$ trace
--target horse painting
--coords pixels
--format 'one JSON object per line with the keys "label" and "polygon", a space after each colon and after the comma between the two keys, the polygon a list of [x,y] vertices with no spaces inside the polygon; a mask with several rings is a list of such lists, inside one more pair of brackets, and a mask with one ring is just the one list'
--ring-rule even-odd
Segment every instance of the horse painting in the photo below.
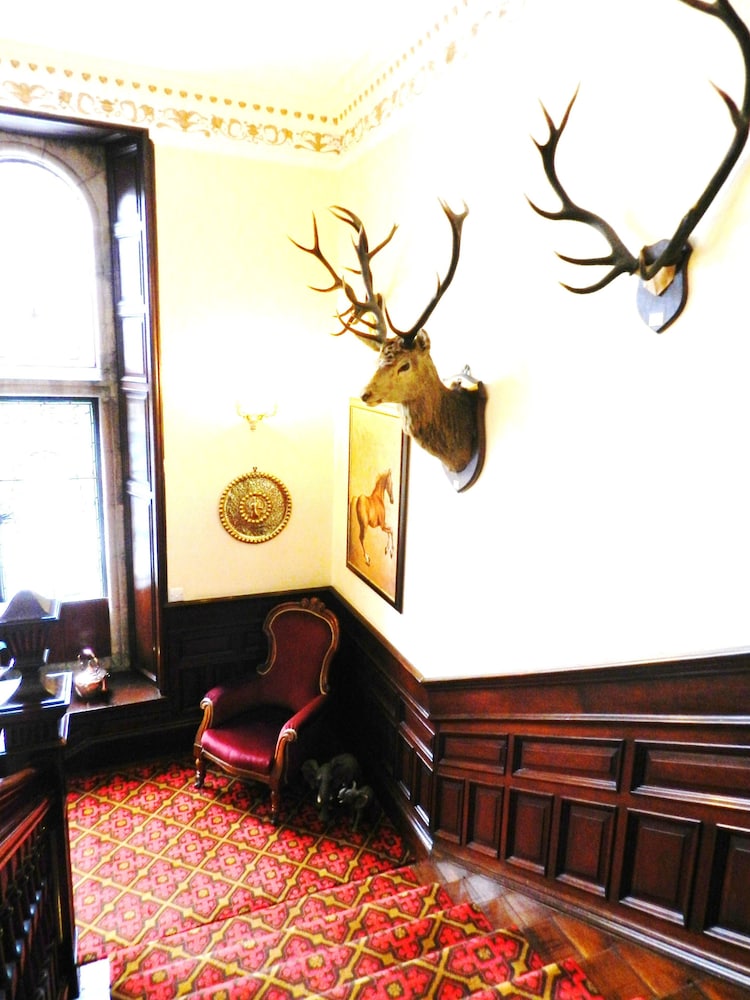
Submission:
{"label": "horse painting", "polygon": [[394,501],[391,468],[378,475],[373,491],[368,495],[353,496],[351,500],[351,509],[352,517],[358,524],[359,541],[361,546],[365,562],[369,567],[371,559],[365,548],[365,535],[368,528],[380,528],[386,536],[384,553],[392,558],[394,551],[394,542],[392,529],[386,522],[385,494],[392,505]]}

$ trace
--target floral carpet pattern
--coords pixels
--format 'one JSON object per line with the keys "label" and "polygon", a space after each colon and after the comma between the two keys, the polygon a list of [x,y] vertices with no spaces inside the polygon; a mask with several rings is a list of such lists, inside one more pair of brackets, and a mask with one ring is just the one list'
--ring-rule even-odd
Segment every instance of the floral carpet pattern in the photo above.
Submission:
{"label": "floral carpet pattern", "polygon": [[408,859],[404,842],[386,818],[353,831],[351,817],[343,813],[327,827],[320,820],[313,802],[306,796],[285,795],[282,806],[282,824],[272,825],[267,789],[210,772],[203,789],[196,789],[190,761],[136,763],[126,768],[72,778],[69,782],[68,818],[80,963],[100,959],[115,949],[150,940],[299,897],[397,867]]}
{"label": "floral carpet pattern", "polygon": [[212,774],[202,790],[195,790],[190,763],[154,762],[71,780],[68,803],[74,896],[81,962],[108,957],[113,1000],[167,1000],[186,996],[211,1000],[323,1000],[449,1000],[506,997],[518,1000],[603,1000],[574,961],[546,964],[516,927],[497,929],[475,903],[454,900],[441,884],[421,882],[411,864],[405,844],[384,815],[353,830],[351,817],[343,813],[325,827],[306,794],[285,797],[280,827],[271,825],[266,789]]}

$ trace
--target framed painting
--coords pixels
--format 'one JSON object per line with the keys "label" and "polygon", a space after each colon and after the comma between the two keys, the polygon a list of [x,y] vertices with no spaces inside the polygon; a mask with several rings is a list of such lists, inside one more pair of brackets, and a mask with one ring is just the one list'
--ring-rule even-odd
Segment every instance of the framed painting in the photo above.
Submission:
{"label": "framed painting", "polygon": [[347,566],[401,613],[403,604],[404,553],[409,447],[409,438],[403,432],[398,408],[385,405],[374,408],[352,399],[350,405],[348,493]]}

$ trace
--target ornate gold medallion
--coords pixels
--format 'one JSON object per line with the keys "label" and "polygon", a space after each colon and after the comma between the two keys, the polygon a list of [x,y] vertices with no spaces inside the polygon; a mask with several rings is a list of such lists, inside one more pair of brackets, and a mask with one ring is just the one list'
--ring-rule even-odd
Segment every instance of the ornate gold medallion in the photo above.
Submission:
{"label": "ornate gold medallion", "polygon": [[279,534],[287,524],[291,514],[291,498],[285,485],[276,477],[260,472],[254,467],[252,473],[239,476],[228,485],[222,494],[219,506],[219,513],[222,525],[231,536],[242,542],[259,543],[267,541]]}

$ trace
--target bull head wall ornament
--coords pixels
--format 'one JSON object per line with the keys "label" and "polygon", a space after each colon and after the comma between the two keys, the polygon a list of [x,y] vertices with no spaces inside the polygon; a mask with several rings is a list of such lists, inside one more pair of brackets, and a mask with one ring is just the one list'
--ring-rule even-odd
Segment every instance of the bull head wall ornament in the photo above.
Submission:
{"label": "bull head wall ornament", "polygon": [[549,130],[549,137],[545,143],[535,142],[541,156],[546,176],[563,206],[557,211],[544,210],[529,200],[531,207],[544,218],[585,223],[599,231],[609,243],[610,253],[604,256],[580,259],[557,254],[563,261],[584,266],[600,265],[611,268],[602,279],[587,287],[562,286],[575,293],[586,294],[600,290],[621,274],[638,274],[640,280],[637,296],[637,306],[642,319],[659,334],[681,314],[687,295],[687,265],[692,249],[688,238],[715,198],[738,159],[747,140],[750,123],[750,32],[728,0],[679,0],[689,7],[718,18],[733,34],[741,49],[745,72],[745,83],[741,109],[725,91],[713,85],[728,109],[735,132],[727,153],[702,194],[681,220],[672,237],[643,248],[636,258],[603,218],[573,202],[557,176],[555,165],[556,150],[578,93],[574,94],[559,125],[555,126],[543,104],[542,108]]}
{"label": "bull head wall ornament", "polygon": [[317,258],[329,272],[332,282],[328,287],[312,289],[319,292],[343,291],[350,305],[336,316],[341,326],[334,336],[350,331],[363,343],[379,352],[377,369],[361,395],[361,400],[371,407],[387,402],[400,404],[404,430],[429,453],[441,460],[447,476],[458,493],[468,489],[481,474],[485,448],[484,415],[486,394],[482,383],[473,378],[467,366],[448,387],[440,378],[430,355],[430,340],[423,327],[452,281],[458,264],[462,226],[469,209],[457,214],[446,203],[440,202],[452,231],[452,252],[450,265],[444,277],[438,278],[436,292],[410,330],[401,331],[393,325],[382,295],[374,291],[371,264],[373,259],[392,239],[397,229],[396,224],[378,245],[371,249],[363,223],[353,212],[340,206],[332,206],[331,213],[351,227],[357,234],[353,244],[360,267],[344,269],[360,276],[364,292],[361,298],[352,286],[330,263],[321,249],[316,218],[313,214],[313,247],[306,247],[292,239],[295,246]]}

